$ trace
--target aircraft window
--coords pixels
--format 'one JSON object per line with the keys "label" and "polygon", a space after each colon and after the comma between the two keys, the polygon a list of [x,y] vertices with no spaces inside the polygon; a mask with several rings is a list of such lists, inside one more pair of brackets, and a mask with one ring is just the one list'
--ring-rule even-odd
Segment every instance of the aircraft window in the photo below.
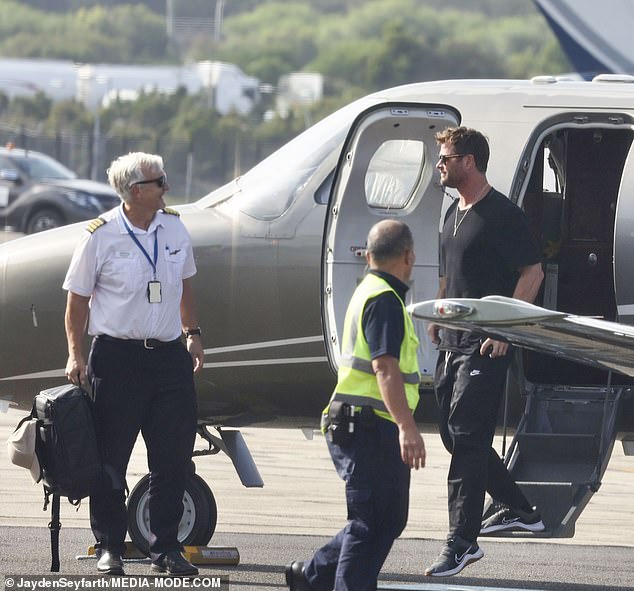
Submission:
{"label": "aircraft window", "polygon": [[229,200],[218,205],[222,208],[237,208],[245,214],[260,220],[269,221],[281,216],[304,190],[315,172],[324,161],[334,158],[340,149],[351,124],[357,114],[379,101],[375,99],[361,99],[337,111],[305,131],[268,157],[237,180],[239,191]]}
{"label": "aircraft window", "polygon": [[407,205],[420,178],[425,160],[425,146],[423,142],[415,140],[390,140],[383,143],[372,157],[365,178],[365,190],[367,203],[370,207],[388,209],[402,209]]}

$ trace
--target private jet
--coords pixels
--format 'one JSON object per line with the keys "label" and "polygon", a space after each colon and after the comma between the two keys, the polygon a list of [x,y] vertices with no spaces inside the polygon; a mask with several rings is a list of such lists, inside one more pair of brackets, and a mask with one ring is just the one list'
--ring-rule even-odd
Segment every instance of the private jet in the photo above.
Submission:
{"label": "private jet", "polygon": [[[381,91],[359,99],[315,124],[242,176],[190,204],[176,207],[193,240],[198,273],[195,278],[196,300],[206,348],[204,370],[198,375],[199,433],[208,446],[197,455],[229,454],[244,486],[262,486],[262,479],[238,429],[247,426],[318,428],[320,414],[334,386],[343,320],[349,297],[365,271],[365,243],[368,230],[379,219],[396,218],[406,221],[415,232],[416,262],[407,304],[433,300],[438,286],[438,252],[440,221],[455,195],[438,183],[436,133],[448,126],[465,125],[485,132],[491,144],[489,182],[525,210],[542,252],[545,280],[536,304],[550,313],[596,318],[617,325],[634,324],[634,76],[601,75],[588,82],[541,76],[528,80],[454,80],[412,84]],[[615,440],[634,441],[634,408],[630,385],[633,377],[617,363],[608,367],[593,362],[605,346],[597,341],[576,359],[563,353],[572,342],[546,347],[548,335],[535,333],[531,349],[519,352],[508,380],[508,424],[520,439],[511,445],[516,477],[531,500],[541,506],[548,536],[573,536],[575,520],[599,485]],[[66,349],[63,320],[66,295],[61,286],[73,249],[87,223],[80,223],[13,240],[0,247],[0,402],[28,410],[36,392],[65,382]],[[187,509],[178,535],[185,544],[204,544],[212,537],[218,515],[212,491],[193,473],[184,500]],[[423,393],[417,417],[423,428],[432,428],[436,416],[431,384],[437,352],[427,338],[423,321],[416,323],[421,343],[419,354]],[[147,476],[129,496],[130,536],[142,548],[147,534]]]}

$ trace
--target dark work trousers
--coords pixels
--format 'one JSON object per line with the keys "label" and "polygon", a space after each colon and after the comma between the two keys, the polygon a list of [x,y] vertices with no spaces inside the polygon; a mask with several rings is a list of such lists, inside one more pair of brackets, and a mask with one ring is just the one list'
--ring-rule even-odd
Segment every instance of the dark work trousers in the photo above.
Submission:
{"label": "dark work trousers", "polygon": [[150,533],[149,543],[152,560],[156,560],[161,554],[182,548],[177,538],[178,525],[182,516],[185,484],[191,470],[191,460],[197,425],[196,397],[193,380],[193,364],[191,356],[181,343],[149,350],[137,344],[106,341],[98,338],[93,340],[88,363],[88,374],[93,388],[98,428],[103,450],[106,475],[103,484],[90,495],[90,517],[92,530],[97,540],[97,547],[119,553],[123,551],[127,525],[127,514],[125,504],[126,472],[131,453],[140,431],[145,441],[150,475],[149,495]]}
{"label": "dark work trousers", "polygon": [[492,359],[487,355],[482,356],[478,349],[470,354],[441,351],[437,363],[435,379],[436,398],[440,408],[439,429],[444,446],[452,454],[448,477],[449,538],[459,537],[468,542],[475,542],[479,534],[486,490],[495,500],[516,508],[524,509],[528,502],[492,446],[498,410],[504,391],[506,374],[512,355],[510,351],[506,356]]}
{"label": "dark work trousers", "polygon": [[305,574],[309,583],[315,591],[376,591],[378,575],[395,539],[401,534],[407,522],[409,501],[410,469],[401,459],[397,426],[393,422],[378,418],[372,428],[357,426],[350,446],[342,447],[328,441],[329,451],[338,474],[345,482],[348,517],[348,524],[324,546],[318,550],[310,561],[305,564]]}

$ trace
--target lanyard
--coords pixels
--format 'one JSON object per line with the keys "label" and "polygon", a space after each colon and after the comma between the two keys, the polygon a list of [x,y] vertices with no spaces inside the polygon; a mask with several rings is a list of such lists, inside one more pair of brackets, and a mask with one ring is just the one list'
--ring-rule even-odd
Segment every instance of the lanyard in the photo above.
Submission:
{"label": "lanyard", "polygon": [[158,241],[157,237],[158,231],[158,225],[155,229],[154,234],[154,238],[153,261],[150,257],[148,253],[128,225],[122,214],[121,218],[126,229],[131,238],[142,252],[152,267],[153,271],[153,276],[156,280],[156,266],[158,259]]}

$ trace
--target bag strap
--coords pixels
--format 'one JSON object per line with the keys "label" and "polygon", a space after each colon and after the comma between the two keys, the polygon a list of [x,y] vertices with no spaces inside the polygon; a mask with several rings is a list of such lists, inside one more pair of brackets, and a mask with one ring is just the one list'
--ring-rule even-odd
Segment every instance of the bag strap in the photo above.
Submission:
{"label": "bag strap", "polygon": [[52,495],[51,512],[51,521],[48,526],[50,531],[51,539],[51,572],[59,572],[60,568],[59,551],[59,532],[61,528],[60,515],[60,497],[58,494],[52,493],[44,486],[45,496],[45,503],[48,504],[48,497]]}
{"label": "bag strap", "polygon": [[20,420],[13,432],[17,432],[24,423],[30,420],[32,420],[36,419],[36,417],[35,402],[34,401],[33,406],[31,412]]}

